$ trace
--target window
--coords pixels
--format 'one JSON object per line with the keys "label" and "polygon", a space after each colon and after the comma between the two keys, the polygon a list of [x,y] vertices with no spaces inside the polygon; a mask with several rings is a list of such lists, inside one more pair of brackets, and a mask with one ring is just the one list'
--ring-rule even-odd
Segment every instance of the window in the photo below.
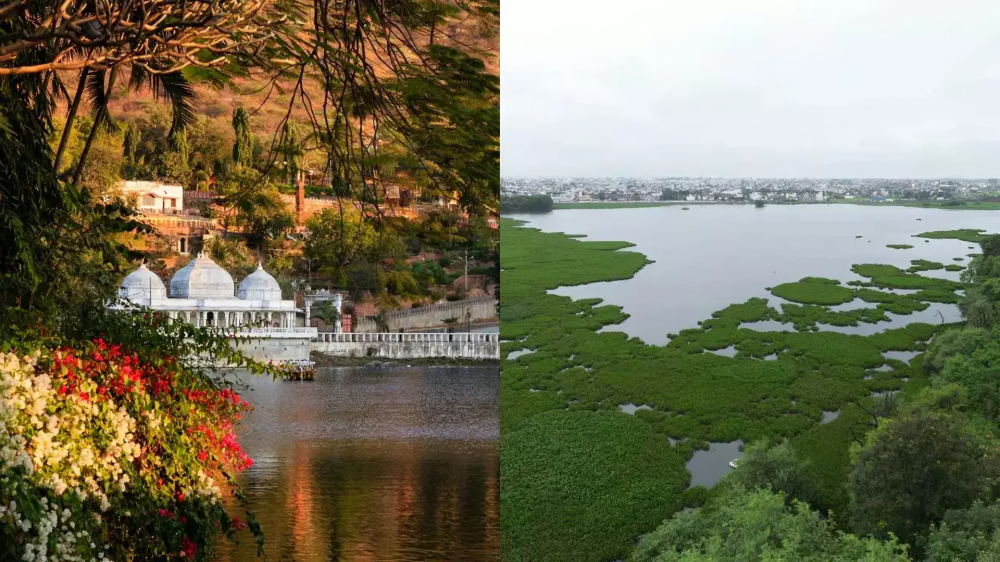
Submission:
{"label": "window", "polygon": [[142,206],[151,206],[155,205],[155,199],[153,196],[147,195],[142,197]]}
{"label": "window", "polygon": [[170,207],[172,208],[176,208],[177,204],[176,206],[177,201],[176,198],[171,198],[170,201]]}

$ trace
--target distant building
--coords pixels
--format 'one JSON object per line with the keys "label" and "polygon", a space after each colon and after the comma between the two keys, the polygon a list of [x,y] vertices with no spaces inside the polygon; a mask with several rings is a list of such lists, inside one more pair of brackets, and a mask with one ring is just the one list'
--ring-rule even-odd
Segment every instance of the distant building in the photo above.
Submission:
{"label": "distant building", "polygon": [[134,181],[130,180],[122,183],[120,189],[123,196],[135,200],[137,208],[144,213],[177,214],[181,213],[183,209],[184,190],[182,186],[165,184],[154,181]]}

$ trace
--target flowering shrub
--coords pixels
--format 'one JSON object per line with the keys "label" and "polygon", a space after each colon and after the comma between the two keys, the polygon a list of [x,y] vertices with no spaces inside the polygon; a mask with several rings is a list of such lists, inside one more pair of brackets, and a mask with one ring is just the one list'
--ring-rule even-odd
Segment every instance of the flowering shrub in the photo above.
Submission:
{"label": "flowering shrub", "polygon": [[0,560],[50,561],[93,560],[207,560],[217,536],[234,537],[236,530],[250,526],[261,547],[263,538],[251,515],[249,524],[230,517],[222,505],[223,491],[235,490],[233,475],[253,464],[238,445],[232,429],[249,406],[234,390],[168,356],[150,358],[100,339],[83,345],[46,345],[0,352]]}

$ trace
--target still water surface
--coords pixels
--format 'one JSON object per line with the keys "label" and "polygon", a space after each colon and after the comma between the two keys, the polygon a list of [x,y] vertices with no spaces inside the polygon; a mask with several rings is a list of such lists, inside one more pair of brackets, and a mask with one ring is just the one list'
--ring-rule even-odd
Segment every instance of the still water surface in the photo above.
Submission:
{"label": "still water surface", "polygon": [[[499,434],[499,379],[497,367],[396,367],[383,369],[339,368],[320,370],[315,382],[278,382],[246,376],[253,389],[246,394],[256,407],[243,424],[241,442],[256,464],[242,475],[243,487],[265,532],[268,561],[322,562],[351,561],[496,561],[499,553],[499,461],[497,441]],[[255,547],[245,539],[243,545],[223,551],[218,560],[232,562],[255,559]]]}
{"label": "still water surface", "polygon": [[[544,231],[586,235],[590,240],[631,242],[653,262],[628,280],[561,288],[552,292],[577,299],[599,297],[607,303],[622,306],[631,317],[622,324],[606,327],[604,331],[621,331],[654,345],[666,345],[666,334],[693,327],[719,309],[755,297],[766,297],[775,308],[784,301],[770,295],[765,288],[809,276],[827,277],[845,282],[862,278],[850,272],[851,264],[886,263],[906,269],[915,258],[950,264],[955,259],[979,252],[978,245],[952,240],[929,240],[911,237],[924,231],[978,228],[1000,233],[1000,213],[989,211],[963,211],[833,204],[829,205],[776,205],[758,209],[748,205],[692,205],[687,212],[677,207],[559,210],[546,215],[514,216]],[[913,315],[896,317],[892,324],[863,325],[855,329],[820,327],[853,333],[867,334],[917,321],[929,322],[954,321],[958,318],[955,306],[932,303],[928,310]],[[958,280],[960,272],[926,271],[922,275]],[[902,250],[887,248],[886,244],[912,244],[914,249]],[[854,307],[875,305],[852,303]]]}

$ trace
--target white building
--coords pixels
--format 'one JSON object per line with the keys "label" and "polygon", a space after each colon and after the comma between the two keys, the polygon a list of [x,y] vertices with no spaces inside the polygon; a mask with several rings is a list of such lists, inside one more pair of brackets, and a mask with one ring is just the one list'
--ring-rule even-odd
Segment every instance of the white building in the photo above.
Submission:
{"label": "white building", "polygon": [[318,332],[315,327],[297,327],[295,301],[282,299],[281,290],[276,280],[259,265],[257,270],[243,280],[236,289],[231,275],[205,255],[200,253],[195,259],[174,274],[170,282],[169,297],[166,288],[158,276],[142,265],[124,279],[119,289],[119,297],[137,305],[166,313],[174,321],[184,321],[199,327],[246,328],[265,336],[270,333],[284,337],[312,337]]}
{"label": "white building", "polygon": [[171,214],[180,213],[183,209],[183,187],[179,185],[168,185],[152,181],[124,181],[120,188],[123,196],[127,198],[134,197],[139,210],[145,213],[156,213]]}

